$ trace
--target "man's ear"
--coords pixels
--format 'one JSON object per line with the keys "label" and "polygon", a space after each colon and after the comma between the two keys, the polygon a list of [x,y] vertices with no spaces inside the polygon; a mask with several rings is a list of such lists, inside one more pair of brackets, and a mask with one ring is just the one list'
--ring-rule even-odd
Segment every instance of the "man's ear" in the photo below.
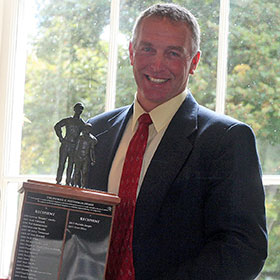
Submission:
{"label": "man's ear", "polygon": [[195,69],[196,69],[200,59],[201,52],[199,50],[192,59],[192,60],[189,73],[193,75],[195,71]]}
{"label": "man's ear", "polygon": [[131,41],[129,44],[129,52],[130,62],[132,66],[134,63],[134,53],[132,43]]}

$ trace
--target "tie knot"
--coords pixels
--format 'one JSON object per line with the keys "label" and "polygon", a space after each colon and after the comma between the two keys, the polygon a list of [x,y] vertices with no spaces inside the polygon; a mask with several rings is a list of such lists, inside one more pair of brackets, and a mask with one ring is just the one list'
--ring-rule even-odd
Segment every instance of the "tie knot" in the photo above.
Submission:
{"label": "tie knot", "polygon": [[151,118],[149,114],[145,113],[146,114],[142,114],[139,118],[138,120],[139,124],[146,124],[150,125],[152,122]]}

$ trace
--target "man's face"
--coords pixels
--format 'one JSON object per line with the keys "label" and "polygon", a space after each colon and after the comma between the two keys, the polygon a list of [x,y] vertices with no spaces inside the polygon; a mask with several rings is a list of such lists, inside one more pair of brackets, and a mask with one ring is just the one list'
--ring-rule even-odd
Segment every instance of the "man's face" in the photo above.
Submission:
{"label": "man's face", "polygon": [[139,31],[136,43],[134,49],[131,43],[129,48],[131,65],[133,66],[133,71],[137,86],[137,97],[139,102],[146,111],[150,111],[154,108],[172,98],[182,92],[185,88],[187,84],[189,74],[193,74],[199,60],[200,54],[199,52],[192,57],[191,54],[191,32],[185,23],[175,23],[166,18],[151,17],[143,19]]}

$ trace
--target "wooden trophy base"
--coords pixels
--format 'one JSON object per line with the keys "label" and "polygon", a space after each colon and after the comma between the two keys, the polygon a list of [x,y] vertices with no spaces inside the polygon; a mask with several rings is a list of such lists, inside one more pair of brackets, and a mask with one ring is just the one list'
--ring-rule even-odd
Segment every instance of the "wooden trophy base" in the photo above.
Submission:
{"label": "wooden trophy base", "polygon": [[30,180],[24,183],[20,191],[23,195],[20,220],[12,270],[12,280],[26,279],[33,280],[41,280],[104,279],[105,275],[106,262],[111,233],[111,229],[115,206],[120,202],[119,197],[115,195],[97,191]]}

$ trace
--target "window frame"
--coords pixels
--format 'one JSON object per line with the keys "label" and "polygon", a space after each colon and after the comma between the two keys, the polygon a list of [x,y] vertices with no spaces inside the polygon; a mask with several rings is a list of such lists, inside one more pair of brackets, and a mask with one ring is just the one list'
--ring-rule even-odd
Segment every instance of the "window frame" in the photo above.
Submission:
{"label": "window frame", "polygon": [[[35,175],[19,175],[21,140],[21,122],[23,113],[24,73],[25,64],[24,49],[19,55],[17,52],[17,42],[24,39],[24,26],[20,24],[23,20],[22,16],[24,8],[24,0],[0,0],[0,7],[0,93],[0,131],[0,197],[1,201],[0,208],[0,247],[3,248],[7,238],[11,231],[9,224],[10,217],[8,217],[8,185],[14,183],[20,184],[28,179],[44,181],[52,181],[54,176]],[[227,69],[228,37],[230,0],[220,0],[220,12],[218,54],[217,72],[216,111],[224,114],[226,93]],[[118,46],[119,14],[120,0],[111,0],[111,7],[109,53],[108,72],[107,81],[105,110],[108,111],[114,108],[115,104],[116,82],[116,78],[118,54]],[[265,186],[280,185],[280,175],[263,175],[263,182]],[[7,259],[5,251],[1,249],[0,256],[0,279],[7,270]]]}

